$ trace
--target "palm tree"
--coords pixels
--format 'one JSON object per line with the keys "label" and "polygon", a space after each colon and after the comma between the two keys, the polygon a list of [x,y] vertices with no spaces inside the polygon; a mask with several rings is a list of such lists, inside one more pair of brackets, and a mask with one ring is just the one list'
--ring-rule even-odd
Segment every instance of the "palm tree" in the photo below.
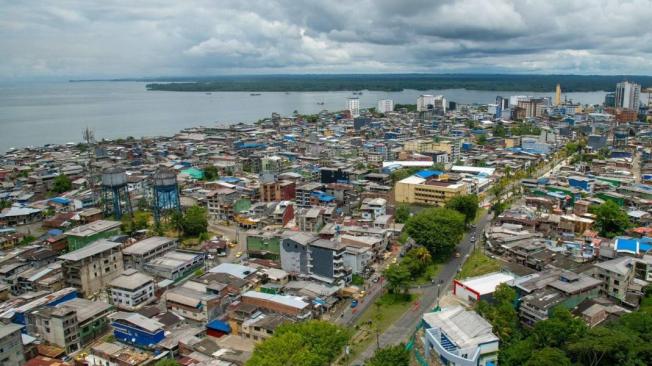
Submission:
{"label": "palm tree", "polygon": [[432,259],[431,253],[430,252],[427,248],[423,247],[418,247],[414,249],[413,248],[414,254],[414,258],[424,267],[431,263]]}

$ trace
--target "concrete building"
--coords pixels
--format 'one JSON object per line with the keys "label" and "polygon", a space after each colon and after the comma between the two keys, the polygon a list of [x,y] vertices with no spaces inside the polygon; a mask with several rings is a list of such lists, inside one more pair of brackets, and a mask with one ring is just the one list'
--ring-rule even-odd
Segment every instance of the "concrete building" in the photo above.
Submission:
{"label": "concrete building", "polygon": [[634,277],[634,258],[630,257],[619,257],[614,259],[594,264],[593,273],[593,277],[601,281],[602,281],[600,292],[602,294],[624,302],[627,296],[629,284]]}
{"label": "concrete building", "polygon": [[466,194],[468,191],[468,185],[461,180],[454,181],[450,180],[448,175],[440,172],[437,174],[431,174],[427,171],[423,171],[406,178],[396,183],[395,188],[395,201],[403,203],[412,203],[443,206],[447,201],[453,197]]}
{"label": "concrete building", "polygon": [[196,270],[203,267],[205,260],[206,254],[202,252],[198,252],[176,250],[167,252],[161,256],[153,259],[146,263],[143,268],[144,271],[154,276],[169,279],[175,281],[184,277]]}
{"label": "concrete building", "polygon": [[314,235],[303,232],[293,233],[291,236],[282,239],[281,244],[281,251],[280,255],[281,263],[281,268],[288,273],[297,274],[301,273],[306,274],[309,272],[308,267],[308,248],[309,244],[318,239]]}
{"label": "concrete building", "polygon": [[381,216],[386,215],[386,210],[387,200],[380,198],[365,198],[362,202],[361,208],[360,208],[362,219],[372,221]]}
{"label": "concrete building", "polygon": [[376,111],[379,113],[385,113],[392,112],[394,109],[394,101],[390,99],[383,99],[378,101]]}
{"label": "concrete building", "polygon": [[271,182],[264,182],[260,184],[260,196],[262,202],[280,201],[287,200],[294,200],[296,196],[296,183],[291,181],[273,181]]}
{"label": "concrete building", "polygon": [[616,108],[621,108],[633,110],[639,111],[638,110],[640,102],[640,96],[641,88],[640,84],[633,83],[626,81],[622,81],[624,82],[617,83],[616,88],[615,100]]}
{"label": "concrete building", "polygon": [[81,294],[86,297],[91,296],[96,293],[103,290],[107,284],[122,273],[124,268],[122,253],[120,249],[121,244],[102,239],[59,257],[62,262],[62,272],[65,285],[71,287],[77,288]]}
{"label": "concrete building", "polygon": [[106,332],[108,324],[107,316],[112,310],[111,305],[98,301],[93,301],[77,298],[51,308],[47,307],[36,310],[30,313],[28,317],[28,328],[31,335],[38,335],[41,339],[65,349],[68,354],[78,351],[87,344]]}
{"label": "concrete building", "polygon": [[441,95],[436,96],[432,95],[420,95],[417,99],[417,112],[424,112],[429,110],[433,110],[437,109],[442,111],[445,113],[448,107],[446,98]]}
{"label": "concrete building", "polygon": [[176,287],[165,292],[164,296],[166,308],[182,316],[192,320],[205,323],[217,318],[220,314],[220,296],[207,292],[207,286],[196,282],[190,281],[178,287]]}
{"label": "concrete building", "polygon": [[177,248],[178,243],[176,239],[167,237],[155,236],[137,242],[122,250],[125,266],[127,268],[134,268],[142,270],[145,263],[170,251]]}
{"label": "concrete building", "polygon": [[310,243],[308,250],[308,267],[311,277],[317,280],[329,283],[345,284],[351,281],[351,270],[345,267],[343,258],[346,247],[343,243],[328,240],[320,239]]}
{"label": "concrete building", "polygon": [[347,99],[346,110],[350,112],[351,118],[355,118],[360,116],[360,105],[359,98],[355,97],[353,98],[349,98]]}
{"label": "concrete building", "polygon": [[98,220],[88,224],[82,225],[72,229],[64,233],[67,237],[68,243],[68,251],[73,251],[81,248],[94,241],[117,235],[120,233],[120,222],[116,221],[102,220]]}
{"label": "concrete building", "polygon": [[3,324],[0,328],[0,365],[22,365],[25,363],[24,350],[21,335],[22,326],[15,324]]}
{"label": "concrete building", "polygon": [[442,364],[460,366],[488,366],[497,364],[499,344],[499,338],[492,333],[492,325],[474,311],[466,310],[460,306],[455,306],[450,308],[445,308],[438,312],[424,313],[423,318],[425,331],[424,348],[427,358],[435,355],[441,359]]}
{"label": "concrete building", "polygon": [[154,278],[150,276],[133,269],[127,269],[119,276],[110,282],[108,288],[111,303],[118,308],[129,311],[136,311],[155,300],[155,287]]}

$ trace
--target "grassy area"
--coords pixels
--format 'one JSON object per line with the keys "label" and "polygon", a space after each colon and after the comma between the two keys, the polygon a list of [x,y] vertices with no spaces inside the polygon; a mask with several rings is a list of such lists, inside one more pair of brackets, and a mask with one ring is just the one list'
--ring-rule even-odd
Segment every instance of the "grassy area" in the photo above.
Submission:
{"label": "grassy area", "polygon": [[432,263],[430,264],[429,264],[421,275],[413,281],[413,283],[418,285],[427,284],[431,282],[432,278],[434,278],[439,272],[441,268],[437,263]]}
{"label": "grassy area", "polygon": [[[376,341],[376,328],[380,335],[386,330],[414,305],[414,302],[418,299],[418,295],[414,294],[409,294],[405,296],[389,294],[387,293],[382,296],[356,321],[355,326],[357,330],[351,341],[350,355],[348,359],[353,360],[362,352],[367,349],[370,345]],[[371,320],[371,325],[368,324]]]}
{"label": "grassy area", "polygon": [[489,273],[494,272],[499,270],[501,266],[497,260],[490,258],[484,254],[483,254],[481,250],[476,250],[472,252],[460,271],[457,276],[457,278],[465,278],[469,277],[478,276]]}

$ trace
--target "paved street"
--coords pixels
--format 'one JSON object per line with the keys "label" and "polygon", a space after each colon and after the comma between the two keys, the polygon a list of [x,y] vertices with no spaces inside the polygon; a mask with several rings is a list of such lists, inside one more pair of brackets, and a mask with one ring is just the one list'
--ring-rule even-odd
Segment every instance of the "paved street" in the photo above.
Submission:
{"label": "paved street", "polygon": [[[411,310],[406,313],[380,336],[380,346],[382,347],[407,341],[407,340],[417,326],[423,313],[433,308],[436,304],[437,287],[432,286],[421,289],[422,293],[420,300],[421,307],[416,311]],[[451,283],[462,264],[473,248],[473,242],[472,244],[468,233],[457,247],[460,254],[459,258],[453,257],[448,263],[444,264],[435,280],[436,283],[441,281],[442,287],[440,290],[440,296],[443,294]],[[352,362],[353,365],[360,364],[372,356],[376,348],[376,343],[371,345]],[[477,222],[476,232],[482,232],[491,219],[490,215],[485,213]],[[476,239],[479,245],[480,234],[476,234]]]}

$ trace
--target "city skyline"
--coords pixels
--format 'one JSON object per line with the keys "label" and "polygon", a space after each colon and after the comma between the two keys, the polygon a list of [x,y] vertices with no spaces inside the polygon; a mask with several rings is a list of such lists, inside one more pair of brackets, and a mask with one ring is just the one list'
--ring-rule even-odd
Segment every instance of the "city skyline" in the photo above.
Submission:
{"label": "city skyline", "polygon": [[0,17],[0,46],[7,52],[0,62],[0,80],[91,78],[224,75],[229,74],[334,73],[502,73],[646,75],[652,68],[652,32],[646,26],[652,14],[652,2],[646,0],[609,2],[575,1],[570,2],[452,1],[433,2],[416,0],[398,4],[390,1],[365,1],[347,4],[336,4],[310,1],[302,2],[271,1],[243,4],[235,1],[141,2],[135,4],[119,1],[102,4],[79,2],[5,2]]}

